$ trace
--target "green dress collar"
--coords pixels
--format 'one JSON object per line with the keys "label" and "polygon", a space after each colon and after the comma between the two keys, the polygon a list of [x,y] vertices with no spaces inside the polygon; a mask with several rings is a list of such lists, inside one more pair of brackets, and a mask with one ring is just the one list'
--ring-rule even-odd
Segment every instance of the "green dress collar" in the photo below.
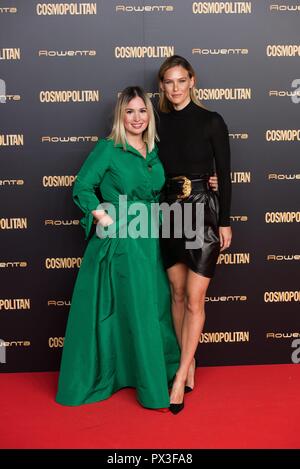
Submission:
{"label": "green dress collar", "polygon": [[[152,151],[150,153],[148,150],[148,145],[146,144],[147,149],[146,158],[144,158],[140,152],[126,142],[126,151],[127,151],[136,155],[148,161],[150,160],[148,159],[153,159],[153,157],[156,157],[157,151],[156,144],[154,147]],[[121,143],[117,143],[119,144],[115,144],[115,147],[122,148],[123,148],[123,144]]]}

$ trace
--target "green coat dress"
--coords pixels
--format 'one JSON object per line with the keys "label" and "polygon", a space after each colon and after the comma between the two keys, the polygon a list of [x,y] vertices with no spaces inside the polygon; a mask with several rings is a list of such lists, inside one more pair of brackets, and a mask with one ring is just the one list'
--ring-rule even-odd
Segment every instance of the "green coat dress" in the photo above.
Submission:
{"label": "green coat dress", "polygon": [[99,200],[94,190],[100,189],[103,201],[111,203],[118,207],[120,195],[126,194],[129,207],[134,202],[141,202],[149,215],[151,202],[157,202],[164,182],[164,171],[155,149],[147,154],[146,159],[128,144],[127,151],[111,140],[102,139],[98,142],[78,173],[73,190],[73,199],[85,215],[81,221],[88,242],[74,288],[65,338],[56,401],[64,405],[77,405],[104,400],[121,388],[132,387],[136,389],[138,401],[146,408],[161,408],[169,406],[168,384],[175,375],[179,362],[179,350],[171,319],[169,283],[162,265],[157,237],[121,237],[118,230],[118,218],[114,224],[115,236],[101,238],[95,233],[90,237],[93,220],[92,210],[99,208]]}

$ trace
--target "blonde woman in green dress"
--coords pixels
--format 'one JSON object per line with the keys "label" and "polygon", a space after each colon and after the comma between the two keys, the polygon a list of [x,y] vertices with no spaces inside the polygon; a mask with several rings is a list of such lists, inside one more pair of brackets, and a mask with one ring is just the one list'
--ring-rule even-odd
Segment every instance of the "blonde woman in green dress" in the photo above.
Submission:
{"label": "blonde woman in green dress", "polygon": [[[164,172],[155,144],[156,131],[152,105],[147,95],[138,87],[129,87],[122,92],[117,103],[112,131],[108,138],[99,141],[79,171],[73,189],[74,201],[84,213],[81,223],[89,240],[78,275],[73,294],[65,338],[56,401],[61,404],[73,406],[100,401],[108,398],[115,392],[124,387],[136,388],[137,399],[143,407],[155,409],[168,408],[170,404],[168,387],[178,368],[180,354],[171,318],[169,284],[160,257],[158,236],[120,236],[121,219],[113,220],[100,204],[97,194],[99,189],[104,203],[109,203],[118,210],[121,196],[126,195],[129,207],[136,202],[142,205],[148,213],[147,217],[151,221],[150,210],[151,204],[159,201],[159,195],[165,181]],[[113,228],[114,236],[99,236],[92,232],[94,218],[99,227]]]}

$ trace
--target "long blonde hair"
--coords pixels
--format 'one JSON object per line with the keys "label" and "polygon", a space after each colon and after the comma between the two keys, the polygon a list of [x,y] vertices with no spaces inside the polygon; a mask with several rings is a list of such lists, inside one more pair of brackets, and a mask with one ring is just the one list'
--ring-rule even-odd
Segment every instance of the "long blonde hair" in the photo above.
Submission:
{"label": "long blonde hair", "polygon": [[124,123],[125,109],[130,101],[136,97],[140,97],[143,101],[147,110],[149,117],[149,123],[147,128],[142,135],[143,141],[147,143],[149,152],[152,151],[155,145],[155,140],[158,140],[155,124],[155,119],[152,104],[149,97],[141,87],[137,86],[131,86],[125,88],[120,94],[117,101],[114,114],[114,119],[112,129],[108,137],[106,138],[113,140],[117,144],[122,144],[125,151],[126,149],[126,133]]}
{"label": "long blonde hair", "polygon": [[193,78],[195,82],[193,87],[190,90],[190,96],[192,101],[200,107],[204,107],[202,103],[199,100],[196,95],[195,87],[196,81],[196,75],[194,70],[192,66],[185,58],[178,55],[173,55],[165,60],[161,66],[158,73],[159,87],[160,91],[159,102],[159,111],[168,113],[174,109],[172,104],[166,97],[164,92],[162,91],[160,86],[163,82],[166,71],[176,66],[180,66],[184,68],[188,73],[190,79]]}

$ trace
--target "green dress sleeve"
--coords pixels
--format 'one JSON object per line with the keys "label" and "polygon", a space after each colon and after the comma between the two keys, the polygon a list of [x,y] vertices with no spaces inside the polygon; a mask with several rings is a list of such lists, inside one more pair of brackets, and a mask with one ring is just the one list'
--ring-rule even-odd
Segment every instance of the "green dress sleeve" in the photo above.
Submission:
{"label": "green dress sleeve", "polygon": [[92,210],[101,209],[101,204],[95,192],[96,188],[100,185],[105,173],[109,169],[111,152],[108,151],[107,146],[107,140],[102,139],[98,141],[94,148],[88,156],[77,175],[73,188],[73,199],[77,206],[83,211],[85,215],[80,221],[81,225],[85,231],[85,239],[87,239],[90,233],[93,223],[93,218]]}

